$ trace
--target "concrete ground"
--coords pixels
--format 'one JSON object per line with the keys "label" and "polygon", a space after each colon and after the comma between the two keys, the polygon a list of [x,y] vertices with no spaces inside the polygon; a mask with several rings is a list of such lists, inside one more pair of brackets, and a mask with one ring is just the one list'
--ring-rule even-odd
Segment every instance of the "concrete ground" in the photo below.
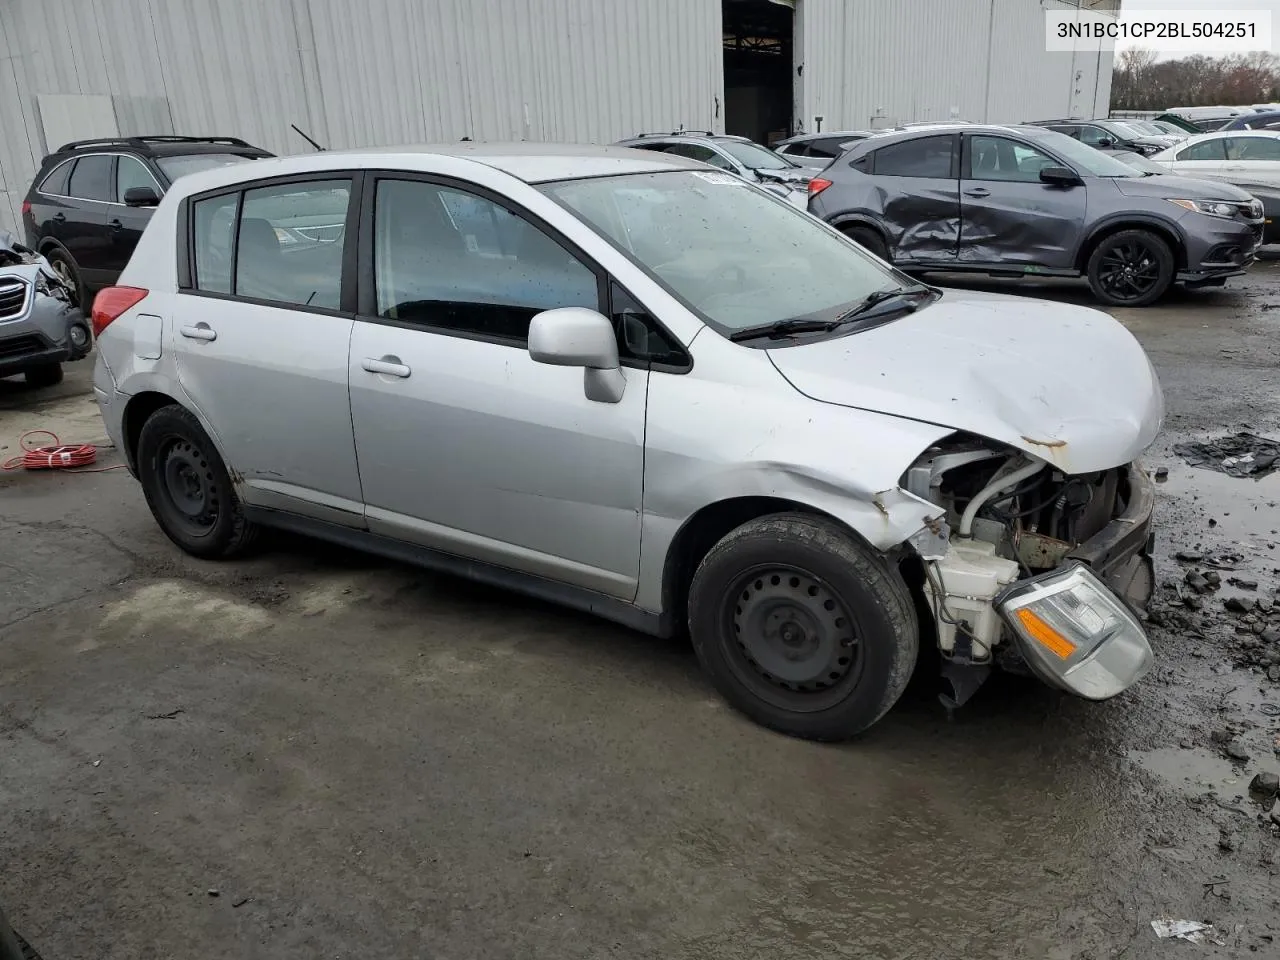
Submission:
{"label": "concrete ground", "polygon": [[[1280,686],[1205,655],[1203,639],[1155,629],[1160,668],[1132,692],[1100,705],[1065,698],[1027,680],[996,679],[949,719],[923,676],[889,716],[857,743],[826,747],[772,735],[725,708],[701,676],[690,650],[529,600],[295,539],[279,538],[250,561],[211,565],[182,556],[160,533],[126,471],[80,475],[0,473],[0,904],[45,958],[548,958],[1018,958],[1060,960],[1280,956],[1280,839],[1240,795],[1254,772],[1275,768]],[[1276,481],[1230,480],[1185,466],[1169,454],[1173,441],[1240,429],[1280,435],[1280,266],[1264,263],[1222,291],[1178,292],[1159,307],[1115,313],[1145,344],[1166,388],[1169,420],[1150,462],[1171,469],[1161,493],[1160,575],[1179,578],[1173,550],[1237,546],[1265,592],[1275,588]],[[82,363],[46,393],[0,383],[0,458],[11,456],[21,430],[48,426],[67,440],[102,440]],[[1160,916],[1215,922],[1225,946],[1159,942],[1149,922]],[[1213,740],[1223,722],[1240,731],[1254,759],[1232,767]],[[1088,303],[1080,284],[984,284],[979,285]]]}

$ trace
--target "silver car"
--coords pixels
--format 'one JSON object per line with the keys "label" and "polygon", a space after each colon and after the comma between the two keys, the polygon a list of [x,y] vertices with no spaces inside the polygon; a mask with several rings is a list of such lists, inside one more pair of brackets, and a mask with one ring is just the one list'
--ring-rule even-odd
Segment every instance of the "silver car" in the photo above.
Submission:
{"label": "silver car", "polygon": [[900,697],[924,643],[938,648],[952,703],[964,700],[994,665],[1032,672],[1057,687],[1094,700],[1116,695],[1148,670],[1152,654],[1132,608],[1148,597],[1152,485],[1135,461],[1160,430],[1163,399],[1150,363],[1132,335],[1104,314],[1080,307],[941,290],[911,281],[829,227],[740,178],[678,156],[616,148],[465,143],[436,148],[320,153],[192,174],[166,193],[118,285],[101,292],[92,311],[100,346],[94,384],[103,417],[164,532],[185,551],[211,559],[239,555],[264,525],[285,528],[546,598],[661,636],[686,630],[712,681],[731,703],[762,724],[809,739],[844,739],[874,724]]}

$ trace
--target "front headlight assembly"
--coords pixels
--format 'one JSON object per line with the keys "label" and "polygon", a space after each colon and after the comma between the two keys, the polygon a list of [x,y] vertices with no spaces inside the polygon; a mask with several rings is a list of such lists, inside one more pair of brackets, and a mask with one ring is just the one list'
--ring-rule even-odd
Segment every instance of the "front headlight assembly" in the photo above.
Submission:
{"label": "front headlight assembly", "polygon": [[1019,648],[1031,669],[1046,682],[1088,700],[1102,700],[1115,696],[1138,681],[1152,666],[1153,654],[1140,623],[1126,606],[1086,566],[1076,563],[1012,585],[996,599],[997,609],[1017,638]]}
{"label": "front headlight assembly", "polygon": [[1228,202],[1216,201],[1168,198],[1170,202],[1192,211],[1212,216],[1231,218],[1236,216],[1240,211],[1238,205]]}

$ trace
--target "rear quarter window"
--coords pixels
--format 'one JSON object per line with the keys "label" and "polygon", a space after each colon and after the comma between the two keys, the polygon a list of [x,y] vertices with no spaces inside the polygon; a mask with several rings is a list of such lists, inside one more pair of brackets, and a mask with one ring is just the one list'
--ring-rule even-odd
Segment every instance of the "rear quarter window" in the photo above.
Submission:
{"label": "rear quarter window", "polygon": [[76,161],[72,159],[61,163],[52,169],[41,182],[38,188],[39,192],[54,196],[66,196],[69,179]]}

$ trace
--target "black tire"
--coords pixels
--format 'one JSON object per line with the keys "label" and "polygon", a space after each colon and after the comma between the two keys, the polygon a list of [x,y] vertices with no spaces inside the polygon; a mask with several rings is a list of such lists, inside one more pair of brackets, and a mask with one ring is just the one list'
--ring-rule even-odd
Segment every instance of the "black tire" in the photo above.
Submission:
{"label": "black tire", "polygon": [[242,504],[236,495],[230,476],[215,447],[195,416],[180,405],[172,404],[153,412],[144,423],[139,434],[136,460],[139,479],[151,512],[166,535],[187,553],[206,559],[227,559],[247,551],[258,535],[258,528],[245,517]]}
{"label": "black tire", "polygon": [[68,282],[72,288],[76,303],[87,314],[91,306],[88,296],[88,292],[83,283],[79,269],[72,257],[60,248],[54,248],[45,255],[50,264],[58,275]]}
{"label": "black tire", "polygon": [[24,371],[24,378],[26,383],[33,388],[42,388],[54,386],[62,382],[63,378],[63,370],[60,363],[45,363],[37,366],[28,367]]}
{"label": "black tire", "polygon": [[891,261],[889,251],[883,237],[878,231],[870,227],[861,226],[848,228],[843,232],[852,240],[874,255],[887,262]]}
{"label": "black tire", "polygon": [[694,574],[689,597],[689,626],[695,652],[717,689],[735,707],[759,724],[793,736],[820,741],[847,740],[876,723],[899,699],[911,676],[918,656],[919,626],[911,595],[899,572],[875,551],[832,521],[801,514],[777,514],[750,521],[726,535],[705,557]]}
{"label": "black tire", "polygon": [[1175,258],[1167,242],[1158,235],[1147,230],[1134,229],[1120,231],[1104,238],[1096,244],[1089,257],[1086,271],[1088,280],[1095,297],[1109,306],[1141,307],[1153,303],[1166,293],[1175,280]]}

